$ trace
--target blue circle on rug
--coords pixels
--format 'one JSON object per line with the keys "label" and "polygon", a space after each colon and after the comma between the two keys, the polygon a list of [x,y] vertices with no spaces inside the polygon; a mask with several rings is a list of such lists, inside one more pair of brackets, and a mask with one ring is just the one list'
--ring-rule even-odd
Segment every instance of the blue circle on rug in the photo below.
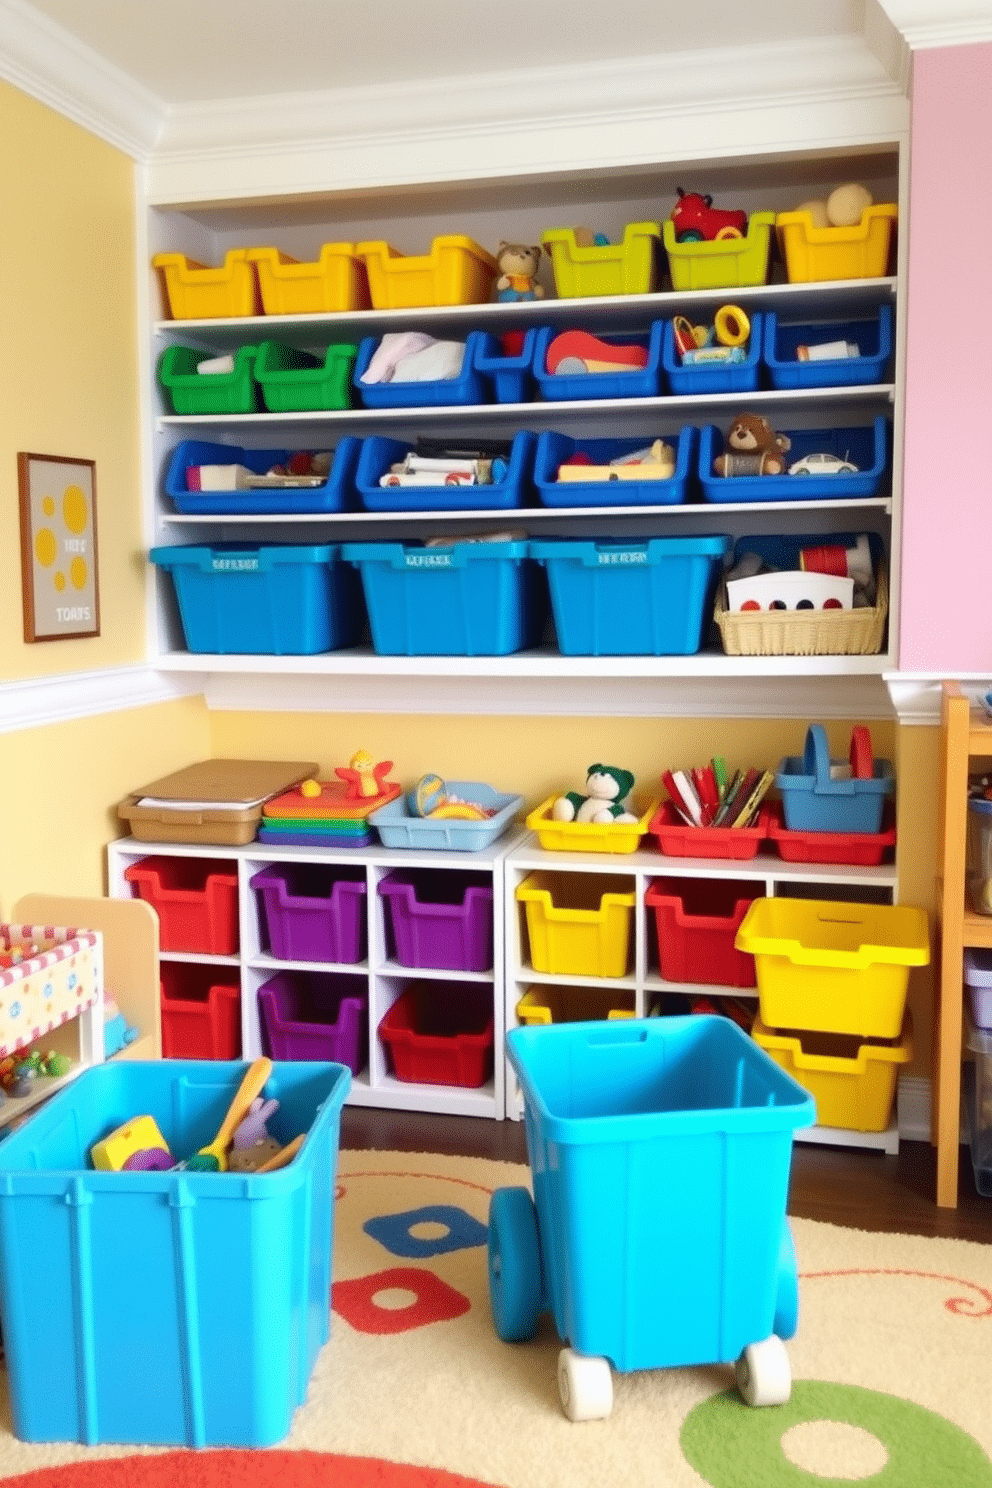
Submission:
{"label": "blue circle on rug", "polygon": [[[419,1209],[388,1215],[376,1216],[365,1222],[362,1229],[396,1257],[422,1259],[463,1249],[487,1245],[488,1234],[487,1227],[458,1206],[428,1205]],[[445,1234],[425,1238],[412,1234],[415,1227],[424,1224],[445,1226]]]}

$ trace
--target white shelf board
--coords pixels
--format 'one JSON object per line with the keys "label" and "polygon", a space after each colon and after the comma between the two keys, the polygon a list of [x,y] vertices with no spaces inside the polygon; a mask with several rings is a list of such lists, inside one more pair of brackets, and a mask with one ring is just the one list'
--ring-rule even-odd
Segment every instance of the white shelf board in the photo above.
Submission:
{"label": "white shelf board", "polygon": [[848,1148],[857,1147],[882,1150],[888,1155],[897,1155],[899,1148],[899,1129],[894,1116],[883,1132],[861,1132],[853,1129],[817,1126],[796,1131],[794,1135],[794,1141],[809,1144],[836,1146]]}

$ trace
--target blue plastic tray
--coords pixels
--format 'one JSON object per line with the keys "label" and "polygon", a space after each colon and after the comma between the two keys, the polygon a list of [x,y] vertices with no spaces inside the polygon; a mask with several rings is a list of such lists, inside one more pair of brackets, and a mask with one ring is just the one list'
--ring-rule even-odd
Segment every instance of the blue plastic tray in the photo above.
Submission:
{"label": "blue plastic tray", "polygon": [[491,356],[495,355],[498,345],[489,333],[474,330],[467,335],[461,371],[455,378],[424,381],[365,383],[361,380],[380,342],[381,337],[366,337],[360,342],[352,379],[353,385],[366,408],[391,408],[437,406],[481,405],[489,401],[490,382],[481,375],[474,359],[479,351]]}
{"label": "blue plastic tray", "polygon": [[[544,1274],[536,1293],[551,1311],[559,1336],[581,1354],[607,1357],[618,1371],[734,1361],[745,1347],[772,1334],[792,1337],[797,1321],[797,1279],[786,1210],[793,1133],[815,1123],[814,1099],[728,1018],[699,1015],[654,1019],[550,1024],[511,1029],[506,1036],[507,1055],[521,1085],[539,1242],[531,1252]],[[505,1285],[512,1284],[508,1254]]]}
{"label": "blue plastic tray", "polygon": [[648,334],[612,335],[596,336],[600,340],[619,346],[639,345],[648,349],[648,359],[645,367],[621,372],[600,372],[569,374],[549,374],[546,369],[547,353],[550,341],[561,332],[556,328],[544,327],[539,330],[534,343],[533,372],[543,398],[548,401],[594,400],[658,395],[662,388],[661,356],[665,321],[658,320],[652,323]]}
{"label": "blue plastic tray", "polygon": [[859,467],[858,474],[794,476],[787,475],[723,477],[713,474],[713,460],[724,451],[724,433],[712,425],[703,426],[700,434],[698,477],[706,499],[715,503],[735,503],[842,499],[879,495],[887,468],[891,428],[884,417],[878,416],[867,426],[831,429],[775,430],[790,437],[791,447],[786,454],[786,468],[809,454],[822,451],[850,460]]}
{"label": "blue plastic tray", "polygon": [[443,485],[382,487],[377,482],[392,464],[402,461],[414,447],[411,443],[380,436],[371,436],[363,441],[355,475],[355,482],[360,499],[366,509],[376,511],[427,511],[511,509],[527,504],[530,496],[535,438],[531,432],[519,431],[513,438],[507,472],[501,481],[488,485]]}
{"label": "blue plastic tray", "polygon": [[885,798],[894,792],[895,783],[892,765],[888,760],[874,759],[872,778],[862,779],[831,779],[827,737],[822,725],[814,724],[808,728],[803,756],[784,757],[780,762],[775,777],[775,784],[782,798],[786,830],[809,832],[874,833],[880,831]]}
{"label": "blue plastic tray", "polygon": [[257,450],[211,442],[192,440],[179,443],[170,456],[165,475],[165,493],[180,514],[222,514],[240,515],[325,513],[353,509],[358,505],[354,485],[361,440],[350,435],[338,440],[327,481],[324,485],[304,488],[267,488],[245,491],[187,491],[185,474],[189,468],[204,464],[240,464],[261,475],[274,465],[284,463],[294,451],[284,449]]}
{"label": "blue plastic tray", "polygon": [[483,850],[507,831],[523,805],[523,796],[503,793],[482,782],[464,781],[448,781],[447,785],[453,793],[487,808],[496,808],[496,814],[483,822],[410,815],[407,799],[401,796],[382,807],[369,818],[384,845],[392,848],[439,849],[474,852]]}
{"label": "blue plastic tray", "polygon": [[[341,1108],[351,1083],[350,1070],[338,1063],[275,1063],[264,1093],[280,1102],[270,1128],[283,1144],[303,1132],[307,1138],[291,1165],[271,1174],[93,1171],[88,1156],[91,1145],[140,1112],[152,1115],[176,1159],[189,1157],[213,1138],[248,1066],[240,1062],[168,1061],[104,1063],[87,1069],[4,1139],[0,1181],[0,1300],[14,1433],[24,1441],[263,1447],[283,1439],[306,1392],[317,1354],[329,1338],[334,1196]],[[56,1328],[38,1327],[44,1316],[59,1319]]]}
{"label": "blue plastic tray", "polygon": [[[772,386],[777,389],[868,384],[884,382],[892,351],[892,313],[890,305],[882,305],[874,318],[853,321],[781,324],[773,311],[765,319],[762,355]],[[842,340],[858,344],[860,357],[812,361],[797,361],[796,346]]]}
{"label": "blue plastic tray", "polygon": [[236,654],[316,654],[353,645],[359,640],[363,617],[360,592],[352,569],[341,561],[339,545],[265,545],[224,542],[212,545],[162,546],[151,549],[149,559],[170,574],[174,585],[188,651],[197,653]]}
{"label": "blue plastic tray", "polygon": [[608,464],[611,459],[649,445],[657,435],[649,435],[620,439],[576,439],[548,430],[538,435],[534,463],[534,483],[542,505],[556,507],[648,505],[678,504],[686,500],[687,486],[693,472],[693,455],[696,430],[687,425],[677,435],[675,471],[669,480],[572,482],[557,482],[557,471],[560,464],[577,450],[587,453],[595,464]]}
{"label": "blue plastic tray", "polygon": [[709,363],[684,365],[676,348],[673,321],[666,322],[662,352],[662,367],[670,391],[676,395],[701,395],[717,393],[754,391],[758,388],[761,373],[762,329],[763,318],[760,312],[750,316],[751,328],[743,362],[718,364]]}
{"label": "blue plastic tray", "polygon": [[488,380],[495,400],[501,403],[516,403],[529,401],[534,393],[533,359],[537,328],[531,327],[525,332],[521,351],[513,356],[503,354],[497,337],[478,341],[475,345],[473,356],[475,370]]}
{"label": "blue plastic tray", "polygon": [[610,541],[551,539],[530,542],[531,557],[546,566],[559,651],[572,655],[676,655],[697,653],[704,639],[717,583],[733,540],[728,536],[655,538],[643,541]]}

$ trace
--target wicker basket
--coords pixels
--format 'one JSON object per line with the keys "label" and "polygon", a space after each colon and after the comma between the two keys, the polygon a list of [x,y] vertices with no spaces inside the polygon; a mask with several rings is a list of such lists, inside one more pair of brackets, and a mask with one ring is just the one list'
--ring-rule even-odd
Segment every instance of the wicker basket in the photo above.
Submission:
{"label": "wicker basket", "polygon": [[728,608],[726,584],[722,581],[717,596],[714,614],[725,653],[731,655],[872,655],[881,651],[888,608],[888,584],[885,564],[880,562],[878,568],[876,603],[874,607],[853,609],[730,612]]}

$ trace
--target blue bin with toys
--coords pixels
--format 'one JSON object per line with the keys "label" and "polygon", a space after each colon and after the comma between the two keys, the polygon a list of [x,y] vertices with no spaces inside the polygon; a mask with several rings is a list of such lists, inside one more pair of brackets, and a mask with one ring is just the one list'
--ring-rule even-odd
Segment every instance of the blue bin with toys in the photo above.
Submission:
{"label": "blue bin with toys", "polygon": [[743,418],[766,425],[755,433],[758,441],[780,438],[790,441],[786,450],[770,446],[783,463],[784,471],[774,474],[717,474],[713,462],[728,452],[724,433],[713,425],[705,425],[700,432],[698,478],[706,500],[719,504],[786,501],[815,501],[871,497],[880,494],[889,463],[892,427],[882,415],[865,426],[787,431],[773,430],[755,415],[742,415],[732,421],[731,430]]}
{"label": "blue bin with toys", "polygon": [[3,1140],[0,1179],[0,1303],[14,1434],[23,1441],[260,1448],[283,1440],[306,1393],[318,1353],[329,1340],[335,1182],[341,1110],[352,1076],[341,1063],[273,1063],[262,1093],[279,1103],[267,1129],[283,1145],[303,1134],[303,1144],[289,1165],[273,1172],[95,1170],[89,1153],[95,1144],[140,1115],[151,1116],[175,1161],[188,1159],[213,1139],[246,1073],[242,1062],[170,1060],[102,1063],[86,1069]]}
{"label": "blue bin with toys", "polygon": [[728,535],[603,541],[553,538],[529,543],[531,556],[546,567],[559,651],[571,655],[680,655],[697,653],[702,646],[718,580],[733,540]]}
{"label": "blue bin with toys", "polygon": [[494,336],[482,331],[471,331],[463,342],[452,341],[446,344],[463,347],[459,370],[455,376],[429,379],[395,378],[372,382],[364,381],[373,359],[387,338],[367,337],[360,342],[352,379],[354,387],[365,407],[370,409],[439,406],[480,405],[489,401],[490,384],[482,376],[474,361],[479,351],[495,356],[496,344]]}
{"label": "blue bin with toys", "polygon": [[492,397],[499,403],[516,403],[530,401],[534,392],[534,378],[533,374],[534,348],[539,328],[531,327],[524,333],[507,333],[497,338],[488,337],[475,343],[473,357],[475,370],[489,383]]}
{"label": "blue bin with toys", "polygon": [[[369,511],[460,511],[508,509],[527,504],[531,488],[535,435],[521,430],[510,441],[508,452],[504,453],[506,441],[499,441],[500,453],[492,458],[489,482],[463,481],[450,472],[439,471],[428,480],[430,472],[423,472],[424,483],[409,484],[399,480],[391,481],[392,468],[417,453],[415,444],[376,434],[364,439],[356,467],[355,484],[362,505]],[[461,443],[466,450],[476,443],[470,436]],[[480,450],[487,447],[487,440],[478,441]]]}
{"label": "blue bin with toys", "polygon": [[[303,477],[299,484],[292,484],[293,477],[268,478],[273,466],[285,466],[296,452],[285,449],[258,450],[199,440],[183,440],[169,455],[164,482],[165,493],[180,515],[268,515],[336,512],[356,508],[355,477],[361,440],[345,435],[333,449],[330,470],[324,477]],[[203,489],[204,467],[212,468],[207,489]],[[265,485],[248,485],[251,476],[267,479]]]}
{"label": "blue bin with toys", "polygon": [[775,312],[769,312],[764,323],[762,356],[772,386],[777,389],[798,389],[814,387],[861,385],[884,382],[889,369],[893,348],[892,309],[884,303],[872,317],[858,320],[782,323]]}
{"label": "blue bin with toys", "polygon": [[[542,432],[537,439],[534,466],[534,482],[541,504],[551,507],[669,505],[684,502],[693,466],[695,428],[686,425],[674,439],[658,440],[651,435],[614,439],[579,440],[553,431]],[[633,462],[630,457],[639,453],[644,458]]]}
{"label": "blue bin with toys", "polygon": [[763,317],[759,311],[748,319],[735,309],[732,335],[744,337],[733,344],[722,344],[712,327],[704,328],[710,332],[709,341],[690,349],[687,360],[677,347],[676,325],[686,321],[683,316],[666,322],[662,350],[662,366],[669,390],[677,396],[756,391],[760,382]]}
{"label": "blue bin with toys", "polygon": [[[547,326],[539,329],[534,342],[533,372],[542,397],[548,401],[568,401],[657,396],[661,391],[661,358],[665,321],[656,320],[645,334],[615,334],[596,336],[581,330],[561,331]],[[631,354],[637,354],[637,362],[631,362]]]}

